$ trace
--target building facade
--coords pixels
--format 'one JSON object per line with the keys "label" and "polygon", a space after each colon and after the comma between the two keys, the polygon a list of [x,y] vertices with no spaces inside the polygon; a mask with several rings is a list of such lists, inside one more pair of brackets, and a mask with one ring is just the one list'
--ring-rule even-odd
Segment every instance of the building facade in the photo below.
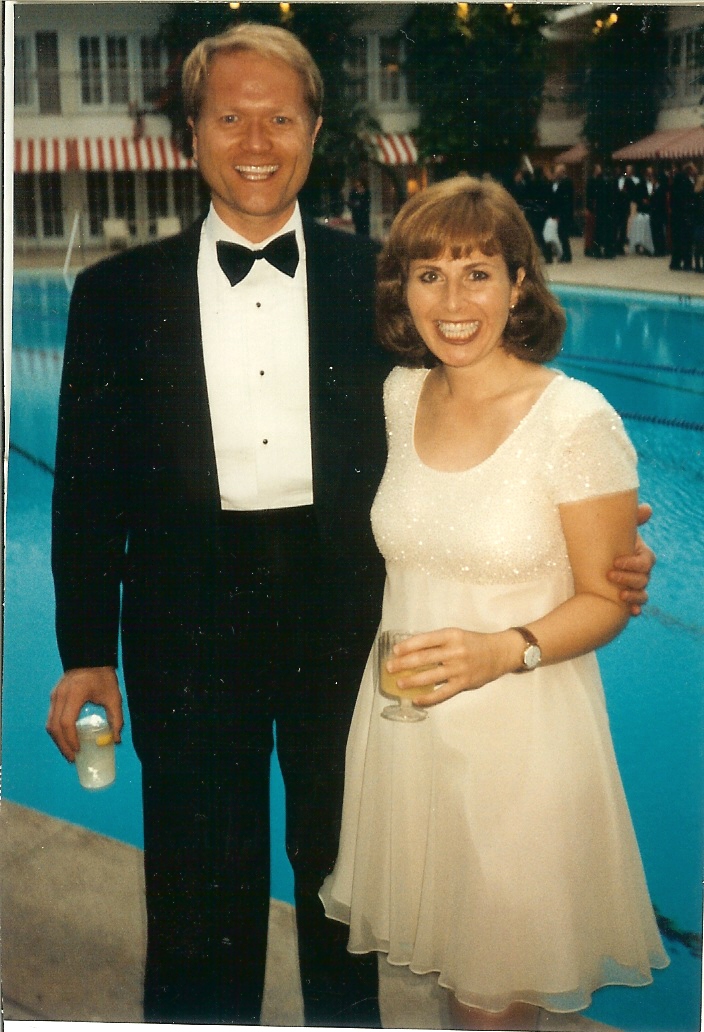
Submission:
{"label": "building facade", "polygon": [[[16,248],[67,248],[71,240],[86,248],[142,242],[187,227],[208,201],[194,165],[171,142],[169,120],[158,112],[166,82],[166,56],[156,37],[169,5],[149,2],[97,3],[18,3],[14,20],[14,228]],[[411,3],[359,3],[353,46],[348,62],[353,99],[364,104],[379,130],[366,136],[367,158],[354,172],[368,183],[371,197],[370,232],[382,239],[402,200],[427,182],[428,169],[420,163],[412,134],[419,120],[413,89],[404,72],[404,26],[414,7]],[[585,174],[586,148],[580,142],[583,113],[571,98],[581,46],[605,4],[571,4],[557,10],[547,31],[553,57],[538,125],[538,143],[530,158],[547,162],[564,155],[574,163],[577,181]],[[668,15],[670,90],[659,117],[658,131],[686,130],[701,127],[704,66],[704,6],[672,5]],[[346,212],[342,223],[351,224]]]}
{"label": "building facade", "polygon": [[[14,231],[16,248],[64,248],[73,240],[85,248],[138,243],[186,228],[208,201],[193,161],[183,156],[170,140],[170,122],[158,111],[166,83],[167,57],[157,39],[160,22],[168,12],[166,3],[19,3],[14,10]],[[417,187],[422,174],[411,132],[418,120],[403,72],[403,39],[398,30],[408,16],[411,4],[359,4],[359,20],[349,67],[355,99],[363,102],[380,129],[367,138],[368,161],[358,171],[368,181],[371,192],[371,233],[381,237],[403,198]]]}

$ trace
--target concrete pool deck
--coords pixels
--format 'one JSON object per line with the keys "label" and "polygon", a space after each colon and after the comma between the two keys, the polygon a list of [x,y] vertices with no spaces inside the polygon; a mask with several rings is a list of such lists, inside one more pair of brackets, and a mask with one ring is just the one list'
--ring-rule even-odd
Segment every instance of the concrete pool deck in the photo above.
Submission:
{"label": "concrete pool deck", "polygon": [[[132,847],[5,800],[0,808],[0,878],[3,1017],[10,1020],[141,1022],[140,993],[145,930],[141,852]],[[628,256],[606,261],[583,258],[581,240],[574,240],[574,262],[546,267],[551,282],[704,297],[704,274],[669,271],[667,259]],[[296,960],[294,916],[291,906],[273,900],[270,918],[270,943],[262,1024],[274,1026],[301,1025],[302,1010]],[[449,1028],[443,1002],[432,977],[418,978],[383,961],[380,965],[382,1013],[386,1028]],[[551,1015],[540,1024],[544,1032],[608,1032],[609,1027],[585,1018]],[[63,254],[16,254],[15,268],[61,268]],[[90,251],[90,262],[100,256]]]}

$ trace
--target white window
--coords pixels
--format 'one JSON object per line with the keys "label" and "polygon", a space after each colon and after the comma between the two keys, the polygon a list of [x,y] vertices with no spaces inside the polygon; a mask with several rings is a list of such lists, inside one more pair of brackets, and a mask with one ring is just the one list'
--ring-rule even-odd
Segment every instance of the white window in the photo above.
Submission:
{"label": "white window", "polygon": [[56,32],[37,32],[36,37],[36,58],[39,110],[39,114],[57,114],[61,112],[58,50],[58,36]]}
{"label": "white window", "polygon": [[129,71],[127,47],[127,37],[108,36],[106,40],[107,58],[107,88],[109,104],[129,104]]}
{"label": "white window", "polygon": [[30,107],[40,114],[61,114],[60,82],[58,56],[58,36],[56,32],[39,32],[32,36],[16,37],[15,44],[14,63],[15,75],[14,96],[16,105],[22,107]]}
{"label": "white window", "polygon": [[164,88],[164,51],[158,39],[142,37],[140,41],[140,61],[142,92],[142,99],[145,104],[154,104],[159,98]]}
{"label": "white window", "polygon": [[30,106],[33,102],[33,86],[31,52],[31,41],[29,37],[16,37],[14,53],[14,102],[16,106]]}
{"label": "white window", "polygon": [[92,37],[81,37],[79,44],[81,92],[81,99],[84,105],[103,105],[103,91],[101,61],[101,42],[98,36]]}
{"label": "white window", "polygon": [[114,203],[114,218],[126,220],[130,235],[135,236],[137,231],[136,218],[136,177],[134,172],[114,172],[113,177]]}
{"label": "white window", "polygon": [[351,98],[359,102],[364,102],[368,100],[369,91],[368,86],[368,37],[356,37],[350,40],[349,47],[345,64],[350,80],[349,91]]}
{"label": "white window", "polygon": [[206,210],[209,199],[209,193],[200,175],[188,170],[179,170],[172,173],[174,212],[179,218],[181,227],[185,229],[194,222],[201,213]]}
{"label": "white window", "polygon": [[109,181],[107,172],[96,171],[98,172],[87,172],[86,178],[88,209],[89,232],[92,237],[102,237],[104,220],[110,217],[109,192]]}
{"label": "white window", "polygon": [[79,67],[81,100],[84,106],[98,106],[111,105],[128,106],[130,99],[130,71],[131,67],[129,39],[125,36],[95,36],[80,36],[79,43]]}
{"label": "white window", "polygon": [[162,171],[147,171],[146,176],[147,210],[148,216],[148,232],[150,236],[155,236],[157,229],[157,219],[168,217],[168,202],[167,173]]}
{"label": "white window", "polygon": [[698,103],[704,91],[704,29],[704,25],[700,25],[670,33],[668,57],[668,100],[670,104],[689,104]]}
{"label": "white window", "polygon": [[55,238],[62,238],[64,234],[64,226],[61,183],[61,174],[54,172],[49,173],[40,173],[38,177],[41,212],[42,235],[44,239]]}
{"label": "white window", "polygon": [[381,37],[379,43],[380,71],[380,95],[379,99],[383,102],[398,102],[401,97],[401,45],[400,38],[396,35]]}
{"label": "white window", "polygon": [[14,217],[14,233],[17,238],[30,239],[37,239],[36,190],[34,173],[19,173],[14,176],[14,195],[13,199]]}

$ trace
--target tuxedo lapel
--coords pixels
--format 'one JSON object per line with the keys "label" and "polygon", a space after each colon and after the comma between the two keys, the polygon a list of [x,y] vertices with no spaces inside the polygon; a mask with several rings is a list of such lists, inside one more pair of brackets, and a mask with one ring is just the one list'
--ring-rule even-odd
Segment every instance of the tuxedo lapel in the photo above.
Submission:
{"label": "tuxedo lapel", "polygon": [[158,396],[155,403],[169,438],[166,443],[178,473],[176,491],[188,508],[220,508],[215,455],[202,344],[197,268],[202,219],[193,226],[181,236],[163,242],[158,251],[158,264],[153,271],[153,310],[149,317],[149,333],[153,335],[152,375]]}
{"label": "tuxedo lapel", "polygon": [[350,368],[344,366],[342,340],[345,335],[346,315],[339,285],[340,270],[329,249],[328,243],[329,232],[313,224],[305,223],[309,334],[310,412],[314,491],[318,500],[334,476],[335,448],[330,447],[333,441],[344,439],[344,425],[345,407],[344,382]]}
{"label": "tuxedo lapel", "polygon": [[388,368],[388,358],[374,342],[373,301],[375,249],[370,243],[347,238],[344,234],[304,221],[309,314],[310,399],[314,492],[316,503],[331,509],[350,504],[349,493],[365,495],[355,484],[372,482],[375,490],[380,478],[379,464],[383,461],[384,428],[382,402],[382,384]]}

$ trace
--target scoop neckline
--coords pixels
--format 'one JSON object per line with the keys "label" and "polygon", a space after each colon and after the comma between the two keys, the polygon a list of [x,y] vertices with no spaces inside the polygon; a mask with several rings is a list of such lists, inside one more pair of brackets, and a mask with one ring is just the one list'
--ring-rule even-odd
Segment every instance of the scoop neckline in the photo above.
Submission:
{"label": "scoop neckline", "polygon": [[484,459],[472,466],[459,470],[442,470],[432,466],[423,461],[418,454],[415,444],[415,430],[418,406],[426,378],[431,369],[426,369],[418,390],[412,418],[410,434],[411,450],[416,461],[424,469],[439,475],[461,476],[477,471],[493,461],[498,454],[507,446],[540,406],[548,393],[555,384],[565,379],[564,374],[558,370],[554,370],[554,376],[546,385],[528,410],[504,440]]}

